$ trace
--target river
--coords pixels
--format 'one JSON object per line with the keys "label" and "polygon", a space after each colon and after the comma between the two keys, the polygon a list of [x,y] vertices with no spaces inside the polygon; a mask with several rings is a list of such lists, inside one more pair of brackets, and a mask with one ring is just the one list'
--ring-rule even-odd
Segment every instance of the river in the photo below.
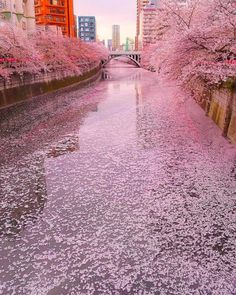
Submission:
{"label": "river", "polygon": [[76,90],[48,94],[0,111],[0,238],[0,294],[7,295],[195,295],[236,295],[236,148],[221,136],[220,131],[191,98],[187,98],[172,84],[157,80],[157,75],[118,61],[112,61],[103,72],[103,79]]}

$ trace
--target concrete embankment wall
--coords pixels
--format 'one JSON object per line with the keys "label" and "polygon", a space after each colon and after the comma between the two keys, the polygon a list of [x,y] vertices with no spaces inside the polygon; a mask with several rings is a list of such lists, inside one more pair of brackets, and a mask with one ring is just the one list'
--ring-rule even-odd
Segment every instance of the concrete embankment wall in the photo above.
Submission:
{"label": "concrete embankment wall", "polygon": [[32,98],[39,95],[57,90],[74,84],[75,85],[85,84],[87,82],[97,78],[101,69],[100,65],[88,72],[78,76],[67,76],[62,73],[46,74],[38,76],[34,76],[30,75],[23,77],[23,79],[19,77],[15,77],[16,80],[5,83],[0,84],[0,108],[6,107]]}
{"label": "concrete embankment wall", "polygon": [[232,81],[232,80],[222,84],[221,86],[214,87],[210,89],[206,89],[203,84],[204,83],[199,83],[194,95],[197,101],[206,112],[207,117],[208,116],[221,128],[223,136],[228,137],[232,142],[232,143],[236,144],[236,80]]}

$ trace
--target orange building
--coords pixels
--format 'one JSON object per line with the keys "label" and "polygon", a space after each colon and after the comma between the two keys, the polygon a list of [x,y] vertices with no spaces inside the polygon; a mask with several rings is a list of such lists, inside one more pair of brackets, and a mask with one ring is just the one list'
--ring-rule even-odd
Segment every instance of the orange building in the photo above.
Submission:
{"label": "orange building", "polygon": [[63,35],[66,35],[70,37],[75,37],[75,30],[76,32],[75,21],[73,11],[73,0],[35,0],[35,16],[37,25],[52,26],[62,31]]}

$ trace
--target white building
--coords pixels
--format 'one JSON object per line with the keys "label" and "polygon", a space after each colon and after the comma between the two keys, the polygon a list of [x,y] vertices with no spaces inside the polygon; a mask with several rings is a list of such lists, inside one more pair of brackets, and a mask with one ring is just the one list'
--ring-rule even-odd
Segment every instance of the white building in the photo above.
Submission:
{"label": "white building", "polygon": [[34,4],[34,0],[0,0],[0,20],[2,21],[9,22],[14,25],[24,30],[30,31],[35,29],[35,19]]}
{"label": "white building", "polygon": [[137,13],[136,28],[135,45],[135,50],[140,50],[141,48],[141,30],[141,14],[143,9],[149,2],[149,0],[136,0],[137,4]]}
{"label": "white building", "polygon": [[157,2],[156,0],[152,0],[142,9],[140,17],[140,34],[139,45],[139,49],[143,49],[145,46],[156,43],[158,36],[157,29],[158,29],[155,23],[156,22],[157,8],[158,10]]}
{"label": "white building", "polygon": [[[161,1],[157,0],[149,0],[149,3],[141,10],[140,19],[140,35],[138,41],[139,39],[139,50],[141,50],[147,46],[155,43],[162,38],[164,32],[164,28],[161,29],[156,25],[158,10],[162,9],[161,8]],[[176,2],[176,5],[187,5],[191,1],[189,0],[178,0],[178,2]]]}

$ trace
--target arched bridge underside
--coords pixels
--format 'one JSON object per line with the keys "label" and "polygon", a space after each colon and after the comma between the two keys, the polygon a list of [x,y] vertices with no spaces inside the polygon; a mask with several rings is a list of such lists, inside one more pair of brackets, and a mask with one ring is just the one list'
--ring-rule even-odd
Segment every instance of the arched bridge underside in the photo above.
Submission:
{"label": "arched bridge underside", "polygon": [[136,51],[130,52],[132,51],[111,51],[109,56],[108,60],[104,61],[103,66],[104,67],[113,59],[121,57],[125,57],[129,59],[135,63],[138,67],[141,67],[141,52]]}

